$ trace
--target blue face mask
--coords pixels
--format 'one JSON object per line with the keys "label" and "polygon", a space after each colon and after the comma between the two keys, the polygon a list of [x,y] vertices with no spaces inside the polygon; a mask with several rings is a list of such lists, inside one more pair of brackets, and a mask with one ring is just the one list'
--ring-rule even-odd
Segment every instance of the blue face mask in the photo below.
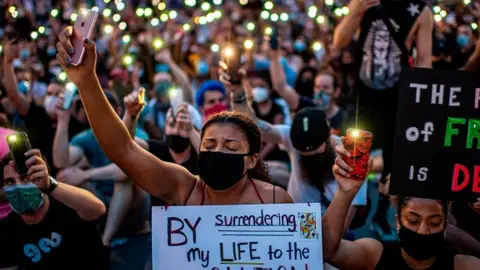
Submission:
{"label": "blue face mask", "polygon": [[209,74],[209,66],[207,62],[203,60],[201,60],[197,63],[196,67],[196,71],[197,75],[201,76],[205,76]]}
{"label": "blue face mask", "polygon": [[305,42],[301,41],[295,41],[294,46],[295,51],[300,52],[304,52],[306,50],[306,46]]}
{"label": "blue face mask", "polygon": [[20,81],[19,83],[18,81],[17,88],[18,86],[18,91],[24,94],[27,94],[29,90],[29,83],[26,81]]}
{"label": "blue face mask", "polygon": [[24,48],[25,49],[21,49],[20,54],[20,58],[23,60],[25,60],[29,58],[30,56],[30,52],[29,50]]}
{"label": "blue face mask", "polygon": [[131,47],[130,47],[128,51],[129,51],[130,54],[138,55],[138,51],[139,51],[137,47],[133,46]]}
{"label": "blue face mask", "polygon": [[56,55],[57,51],[55,48],[56,47],[50,46],[47,49],[47,55],[50,57],[52,57]]}
{"label": "blue face mask", "polygon": [[139,70],[139,76],[140,78],[143,77],[144,73],[144,69],[143,68]]}
{"label": "blue face mask", "polygon": [[316,104],[318,109],[325,111],[326,110],[330,107],[331,102],[331,98],[330,95],[327,94],[322,91],[319,92],[314,94],[314,101]]}
{"label": "blue face mask", "polygon": [[469,37],[467,35],[461,34],[459,35],[458,35],[456,40],[458,45],[463,48],[464,47],[468,45],[469,43]]}
{"label": "blue face mask", "polygon": [[3,187],[3,190],[8,201],[13,211],[21,215],[35,213],[40,209],[44,202],[44,195],[36,185],[32,183],[28,183],[26,184],[12,185]]}
{"label": "blue face mask", "polygon": [[159,63],[160,64],[156,64],[155,68],[155,72],[158,73],[168,73],[169,71],[169,66],[167,64]]}
{"label": "blue face mask", "polygon": [[165,82],[160,82],[156,85],[155,90],[158,95],[162,95],[166,94],[171,87],[172,85],[172,83],[167,81],[163,81]]}

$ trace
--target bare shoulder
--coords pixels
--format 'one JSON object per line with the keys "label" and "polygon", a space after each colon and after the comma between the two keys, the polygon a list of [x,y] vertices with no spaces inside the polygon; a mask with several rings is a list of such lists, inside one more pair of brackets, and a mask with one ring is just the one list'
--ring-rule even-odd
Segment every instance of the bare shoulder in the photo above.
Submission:
{"label": "bare shoulder", "polygon": [[282,188],[263,181],[254,179],[255,184],[257,188],[265,203],[271,204],[275,203],[279,204],[280,203],[293,203],[293,201],[288,193]]}
{"label": "bare shoulder", "polygon": [[455,256],[454,261],[455,270],[476,270],[480,269],[480,259],[472,256],[466,255],[460,255],[460,254]]}

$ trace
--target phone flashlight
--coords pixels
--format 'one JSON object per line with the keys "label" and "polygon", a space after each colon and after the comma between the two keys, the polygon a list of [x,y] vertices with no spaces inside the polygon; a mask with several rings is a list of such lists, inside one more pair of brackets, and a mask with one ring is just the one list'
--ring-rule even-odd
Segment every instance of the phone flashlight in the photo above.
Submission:
{"label": "phone flashlight", "polygon": [[71,22],[72,21],[76,21],[76,20],[78,16],[78,14],[76,13],[72,13],[70,17]]}
{"label": "phone flashlight", "polygon": [[267,11],[265,10],[260,13],[261,18],[265,20],[269,18],[270,17],[270,13]]}
{"label": "phone flashlight", "polygon": [[318,51],[322,49],[323,45],[319,42],[317,42],[319,41],[315,42],[312,44],[312,48],[314,51]]}
{"label": "phone flashlight", "polygon": [[246,27],[248,31],[253,31],[255,28],[255,24],[252,22],[248,22],[250,23],[247,23]]}
{"label": "phone flashlight", "polygon": [[168,14],[165,13],[161,15],[160,18],[161,21],[164,22],[168,21],[169,17]]}
{"label": "phone flashlight", "polygon": [[270,18],[273,22],[277,22],[279,19],[279,15],[275,13],[273,13],[270,17]]}
{"label": "phone flashlight", "polygon": [[3,51],[3,47],[4,46],[0,45],[0,55]]}
{"label": "phone flashlight", "polygon": [[44,26],[40,26],[38,29],[38,33],[43,34],[44,34],[46,29],[45,28]]}
{"label": "phone flashlight", "polygon": [[334,11],[334,13],[337,17],[341,17],[343,14],[342,10],[340,8],[336,8]]}
{"label": "phone flashlight", "polygon": [[322,24],[325,23],[325,19],[326,20],[324,15],[319,15],[316,20],[316,21],[318,24]]}
{"label": "phone flashlight", "polygon": [[133,61],[133,57],[129,55],[126,55],[123,57],[123,61],[124,65],[128,66],[132,65]]}
{"label": "phone flashlight", "polygon": [[271,27],[267,27],[266,29],[265,27],[265,35],[266,35],[270,36],[273,32],[273,29]]}
{"label": "phone flashlight", "polygon": [[206,12],[206,11],[210,10],[211,6],[208,2],[205,2],[201,4],[201,9]]}
{"label": "phone flashlight", "polygon": [[211,47],[211,51],[215,53],[219,51],[220,47],[218,44],[212,44]]}
{"label": "phone flashlight", "polygon": [[163,2],[162,2],[158,4],[157,8],[161,11],[165,9],[166,9],[166,4]]}
{"label": "phone flashlight", "polygon": [[51,9],[50,15],[55,18],[57,17],[59,13],[58,9],[53,9],[52,11]]}
{"label": "phone flashlight", "polygon": [[186,32],[188,32],[191,28],[190,24],[184,24],[182,27],[182,29]]}
{"label": "phone flashlight", "polygon": [[164,41],[160,38],[156,38],[153,42],[153,46],[156,50],[160,50],[164,45]]}
{"label": "phone flashlight", "polygon": [[111,9],[105,8],[107,9],[104,9],[102,13],[104,17],[110,17],[112,13]]}
{"label": "phone flashlight", "polygon": [[114,29],[112,25],[105,25],[103,31],[104,29],[105,34],[109,35],[112,34]]}
{"label": "phone flashlight", "polygon": [[38,32],[34,31],[30,33],[32,34],[30,35],[33,40],[36,40],[38,37]]}
{"label": "phone flashlight", "polygon": [[67,80],[67,74],[64,72],[60,72],[57,77],[58,77],[59,80],[63,82]]}
{"label": "phone flashlight", "polygon": [[124,30],[126,29],[127,25],[125,22],[121,22],[119,25],[119,29],[123,31]]}
{"label": "phone flashlight", "polygon": [[168,13],[170,14],[168,14],[171,19],[176,19],[178,15],[178,13],[174,10],[173,10]]}
{"label": "phone flashlight", "polygon": [[265,9],[269,10],[273,9],[274,5],[273,2],[269,1],[266,1],[264,5]]}
{"label": "phone flashlight", "polygon": [[473,22],[472,24],[471,22],[471,26],[473,30],[476,30],[478,28],[478,24]]}
{"label": "phone flashlight", "polygon": [[121,19],[121,15],[119,14],[114,14],[113,17],[112,16],[114,22],[119,22]]}
{"label": "phone flashlight", "polygon": [[245,49],[248,49],[249,50],[253,48],[254,44],[254,42],[252,40],[248,39],[244,41],[244,45]]}
{"label": "phone flashlight", "polygon": [[9,142],[11,143],[15,143],[17,141],[17,137],[16,134],[12,134],[12,135],[7,136]]}
{"label": "phone flashlight", "polygon": [[153,13],[153,10],[150,8],[145,8],[144,11],[144,16],[147,17],[151,17]]}
{"label": "phone flashlight", "polygon": [[231,47],[226,47],[223,52],[224,56],[227,58],[231,58],[234,54],[234,49]]}
{"label": "phone flashlight", "polygon": [[137,7],[136,12],[137,17],[142,17],[144,14],[144,9],[142,8],[138,8]]}
{"label": "phone flashlight", "polygon": [[159,19],[157,18],[152,18],[150,22],[153,27],[155,27],[159,25],[160,23]]}

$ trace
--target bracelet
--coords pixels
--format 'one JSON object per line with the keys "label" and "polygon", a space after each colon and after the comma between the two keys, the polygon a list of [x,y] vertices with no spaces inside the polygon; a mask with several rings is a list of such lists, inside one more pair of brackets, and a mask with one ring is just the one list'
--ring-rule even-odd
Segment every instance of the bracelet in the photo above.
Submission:
{"label": "bracelet", "polygon": [[235,94],[233,98],[233,102],[236,104],[240,104],[245,102],[247,99],[245,92],[243,92],[239,94]]}

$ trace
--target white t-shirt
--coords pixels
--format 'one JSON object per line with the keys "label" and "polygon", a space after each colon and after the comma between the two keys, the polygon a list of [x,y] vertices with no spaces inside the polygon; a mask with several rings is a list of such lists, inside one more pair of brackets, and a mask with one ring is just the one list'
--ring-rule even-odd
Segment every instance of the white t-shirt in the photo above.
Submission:
{"label": "white t-shirt", "polygon": [[[321,194],[319,190],[306,179],[302,179],[301,175],[301,171],[299,163],[299,153],[293,146],[290,137],[290,126],[286,125],[276,125],[275,127],[279,132],[281,134],[283,147],[285,148],[289,155],[292,168],[287,190],[289,194],[296,203],[308,203],[321,202]],[[352,202],[353,205],[366,205],[367,201],[367,182],[365,182]],[[324,196],[330,201],[332,200],[334,195],[338,188],[336,180],[332,179],[325,187]],[[338,136],[332,136],[331,139],[335,141],[336,144],[340,143]]]}

